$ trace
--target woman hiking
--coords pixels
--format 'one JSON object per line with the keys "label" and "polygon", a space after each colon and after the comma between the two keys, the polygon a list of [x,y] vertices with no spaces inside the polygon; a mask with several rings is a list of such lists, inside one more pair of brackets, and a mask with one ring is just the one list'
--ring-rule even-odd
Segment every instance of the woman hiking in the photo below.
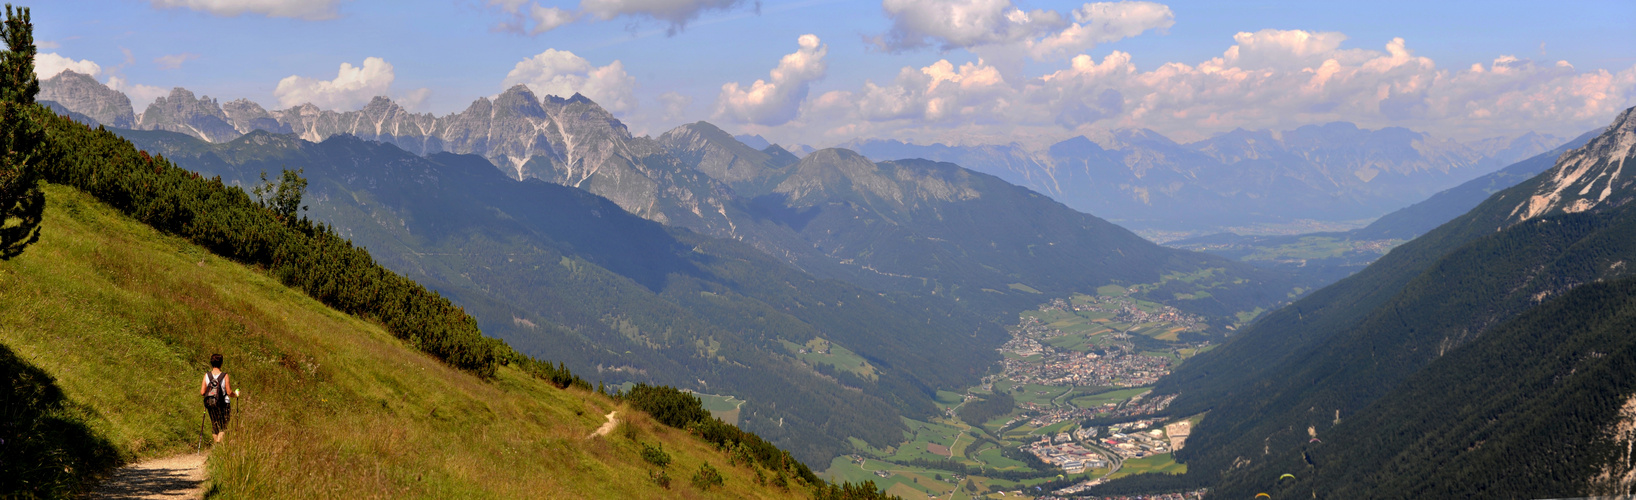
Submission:
{"label": "woman hiking", "polygon": [[232,388],[231,381],[229,375],[222,371],[223,356],[218,353],[212,355],[210,359],[211,370],[206,373],[201,383],[200,392],[211,421],[214,440],[217,444],[222,441],[230,416],[231,397],[238,397],[238,391]]}

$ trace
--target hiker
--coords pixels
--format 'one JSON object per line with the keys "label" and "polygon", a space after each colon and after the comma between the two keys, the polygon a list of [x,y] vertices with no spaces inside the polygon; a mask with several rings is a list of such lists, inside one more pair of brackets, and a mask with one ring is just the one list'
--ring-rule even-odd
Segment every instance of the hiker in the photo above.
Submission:
{"label": "hiker", "polygon": [[212,355],[210,359],[211,370],[204,377],[201,383],[200,393],[203,398],[212,426],[215,443],[221,442],[230,417],[230,410],[231,398],[239,395],[237,390],[233,389],[229,375],[222,371],[223,356],[218,353]]}

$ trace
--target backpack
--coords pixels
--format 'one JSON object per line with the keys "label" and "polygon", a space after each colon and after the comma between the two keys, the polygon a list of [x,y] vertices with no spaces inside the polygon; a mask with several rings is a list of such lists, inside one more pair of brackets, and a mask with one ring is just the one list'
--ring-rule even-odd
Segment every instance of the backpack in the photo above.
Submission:
{"label": "backpack", "polygon": [[204,405],[207,407],[215,407],[222,403],[221,400],[223,396],[222,383],[226,376],[224,371],[220,377],[212,378],[208,373],[206,376],[208,390],[204,398]]}

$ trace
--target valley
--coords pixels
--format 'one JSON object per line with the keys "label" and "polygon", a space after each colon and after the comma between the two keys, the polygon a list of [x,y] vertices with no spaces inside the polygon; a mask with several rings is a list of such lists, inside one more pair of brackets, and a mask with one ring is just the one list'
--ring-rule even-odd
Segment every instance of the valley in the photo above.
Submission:
{"label": "valley", "polygon": [[1002,358],[977,385],[960,392],[939,391],[936,401],[941,413],[922,420],[907,419],[904,441],[882,449],[855,442],[856,453],[835,458],[821,476],[838,481],[871,479],[906,498],[957,493],[970,482],[965,494],[1031,489],[1077,491],[1110,479],[1139,474],[1182,474],[1188,469],[1171,458],[1171,452],[1184,446],[1187,435],[1202,415],[1178,420],[1160,416],[1176,395],[1150,397],[1152,384],[1169,373],[1172,367],[1215,347],[1220,338],[1204,335],[1212,330],[1203,318],[1133,296],[1158,284],[1128,286],[1108,285],[1095,290],[1095,295],[1079,294],[1052,300],[1020,314],[1016,325],[1006,328],[1012,337],[998,349]]}

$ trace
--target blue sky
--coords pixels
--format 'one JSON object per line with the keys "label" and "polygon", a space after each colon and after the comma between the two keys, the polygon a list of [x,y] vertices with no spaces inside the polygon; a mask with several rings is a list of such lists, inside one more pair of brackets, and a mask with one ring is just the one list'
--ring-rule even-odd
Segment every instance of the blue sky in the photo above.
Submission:
{"label": "blue sky", "polygon": [[[621,116],[637,133],[659,133],[680,123],[704,119],[733,132],[759,132],[776,141],[828,145],[856,138],[896,138],[920,142],[1029,144],[1126,127],[1148,127],[1185,142],[1238,127],[1283,129],[1343,119],[1368,127],[1400,126],[1461,139],[1515,135],[1530,130],[1568,136],[1604,124],[1636,99],[1636,2],[1198,2],[1194,1],[1089,3],[991,0],[778,1],[692,0],[453,0],[418,2],[359,0],[71,0],[31,6],[45,71],[66,66],[90,72],[130,94],[138,111],[174,85],[223,100],[248,98],[274,110],[308,100],[328,108],[355,109],[375,94],[386,94],[418,111],[446,114],[519,82],[545,93],[584,92]],[[343,63],[362,70],[342,76]]]}

